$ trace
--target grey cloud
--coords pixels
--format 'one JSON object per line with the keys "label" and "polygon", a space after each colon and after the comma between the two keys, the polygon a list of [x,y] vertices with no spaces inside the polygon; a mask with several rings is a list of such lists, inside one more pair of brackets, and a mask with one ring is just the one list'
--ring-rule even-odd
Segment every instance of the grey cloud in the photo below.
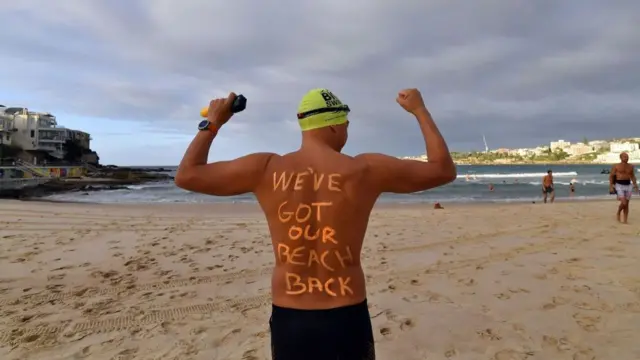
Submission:
{"label": "grey cloud", "polygon": [[300,143],[294,120],[298,100],[310,87],[329,87],[352,108],[352,129],[347,152],[382,151],[405,155],[424,151],[416,123],[393,102],[398,90],[405,87],[419,87],[452,149],[482,148],[481,134],[486,133],[493,146],[533,146],[557,138],[624,136],[637,129],[640,89],[640,32],[636,31],[640,3],[631,1],[561,1],[489,0],[481,2],[407,0],[402,3],[376,1],[320,2],[281,1],[279,6],[247,0],[229,2],[156,0],[151,7],[144,1],[76,1],[52,2],[22,0],[3,5],[3,28],[0,32],[0,77],[3,83],[42,107],[73,114],[118,119],[134,119],[186,134],[192,134],[198,111],[213,96],[220,96],[232,89],[249,97],[249,107],[224,134],[224,141],[243,149],[289,151]]}

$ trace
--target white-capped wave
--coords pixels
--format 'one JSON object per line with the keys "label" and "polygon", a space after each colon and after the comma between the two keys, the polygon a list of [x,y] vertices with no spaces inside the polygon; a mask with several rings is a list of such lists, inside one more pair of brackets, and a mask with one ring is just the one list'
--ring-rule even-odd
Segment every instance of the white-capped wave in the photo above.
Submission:
{"label": "white-capped wave", "polygon": [[[471,173],[469,174],[458,175],[457,178],[466,178],[468,175],[470,179],[478,178],[476,179],[485,178],[519,178],[538,177],[542,177],[548,174],[544,173],[517,173],[501,174],[497,173],[497,174],[492,173],[488,174],[477,174]],[[554,177],[577,176],[577,172],[573,171],[569,172],[554,172],[553,175]]]}

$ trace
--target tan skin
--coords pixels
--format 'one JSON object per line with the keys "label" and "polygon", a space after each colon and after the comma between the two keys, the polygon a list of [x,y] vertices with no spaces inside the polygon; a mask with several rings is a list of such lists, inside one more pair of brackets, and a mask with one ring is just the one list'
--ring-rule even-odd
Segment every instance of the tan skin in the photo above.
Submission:
{"label": "tan skin", "polygon": [[550,186],[553,190],[550,192],[551,196],[550,202],[553,203],[555,198],[555,193],[553,181],[553,176],[551,172],[550,172],[542,178],[542,185],[543,199],[544,203],[547,203],[547,195],[546,188]]}
{"label": "tan skin", "polygon": [[[613,192],[615,188],[615,180],[630,180],[633,185],[634,192],[638,192],[637,180],[635,174],[635,170],[633,165],[628,163],[629,158],[627,153],[621,153],[620,156],[621,162],[615,165],[611,168],[609,180],[610,184],[610,192]],[[627,199],[619,193],[618,198],[620,202],[617,212],[616,217],[618,221],[624,224],[627,224],[629,211],[629,205],[630,199]]]}
{"label": "tan skin", "polygon": [[[420,93],[416,88],[400,91],[397,101],[404,109],[415,116],[425,139],[429,162],[400,159],[378,153],[367,153],[352,157],[340,153],[347,140],[347,124],[302,132],[302,144],[299,150],[282,156],[271,153],[252,154],[234,160],[205,164],[214,132],[203,131],[198,134],[185,154],[175,178],[176,185],[186,190],[220,196],[228,196],[253,192],[266,216],[274,250],[275,264],[272,279],[272,299],[276,306],[300,309],[327,309],[361,303],[366,297],[365,277],[360,262],[360,255],[370,215],[375,202],[382,193],[411,193],[437,187],[455,180],[457,173],[446,144],[425,106]],[[296,243],[288,236],[293,221],[283,222],[280,207],[285,200],[287,210],[294,211],[297,205],[318,202],[330,202],[334,204],[321,209],[321,221],[317,220],[315,210],[308,223],[312,233],[328,225],[334,230],[336,243],[328,241],[295,240],[304,246],[294,263],[282,253],[280,244],[288,244],[292,249]],[[315,190],[312,177],[306,176],[297,191],[291,186],[285,190],[274,191],[274,175],[306,172],[310,169],[316,174],[325,174],[325,182]],[[314,278],[325,284],[330,279],[337,279],[326,291],[315,290],[294,295],[290,294],[292,289],[287,282],[286,273],[294,273],[304,280]],[[220,127],[232,116],[229,109],[235,95],[230,93],[229,98],[211,101],[208,120]],[[315,262],[308,267],[306,262],[311,252],[332,254],[324,259],[330,269]],[[341,262],[335,255],[336,251],[346,258],[347,246],[352,256]],[[328,187],[326,177],[333,174],[333,190]],[[338,278],[350,280],[343,288],[338,283]]]}

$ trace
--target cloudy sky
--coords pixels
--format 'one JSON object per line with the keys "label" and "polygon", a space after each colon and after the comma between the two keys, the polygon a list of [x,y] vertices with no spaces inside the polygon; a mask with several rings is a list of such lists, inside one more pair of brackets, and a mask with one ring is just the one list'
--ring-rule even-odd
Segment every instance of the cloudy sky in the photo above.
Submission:
{"label": "cloudy sky", "polygon": [[534,146],[556,139],[581,140],[640,134],[640,0],[476,0],[385,1],[381,0],[320,1],[192,0],[21,0],[0,2],[0,103],[55,113],[61,125],[90,132],[103,163],[127,165],[177,165],[196,130],[199,110],[209,99],[235,91],[248,97],[248,109],[231,120],[215,141],[209,160],[227,159],[258,151],[288,152],[296,149],[300,141],[295,115],[299,98],[310,88],[327,87],[351,107],[350,142],[344,152],[351,154],[372,151],[414,156],[425,151],[416,123],[393,101],[399,89],[418,86],[452,150],[481,149],[483,132],[492,148]]}

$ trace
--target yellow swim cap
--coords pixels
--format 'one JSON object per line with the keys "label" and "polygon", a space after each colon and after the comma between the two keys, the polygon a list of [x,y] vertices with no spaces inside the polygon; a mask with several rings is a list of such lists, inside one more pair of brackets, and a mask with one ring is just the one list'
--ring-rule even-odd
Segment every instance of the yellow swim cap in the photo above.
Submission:
{"label": "yellow swim cap", "polygon": [[299,105],[297,117],[302,131],[306,131],[334,125],[339,125],[347,123],[347,115],[350,110],[348,106],[343,104],[330,90],[321,88],[311,90],[303,97]]}

